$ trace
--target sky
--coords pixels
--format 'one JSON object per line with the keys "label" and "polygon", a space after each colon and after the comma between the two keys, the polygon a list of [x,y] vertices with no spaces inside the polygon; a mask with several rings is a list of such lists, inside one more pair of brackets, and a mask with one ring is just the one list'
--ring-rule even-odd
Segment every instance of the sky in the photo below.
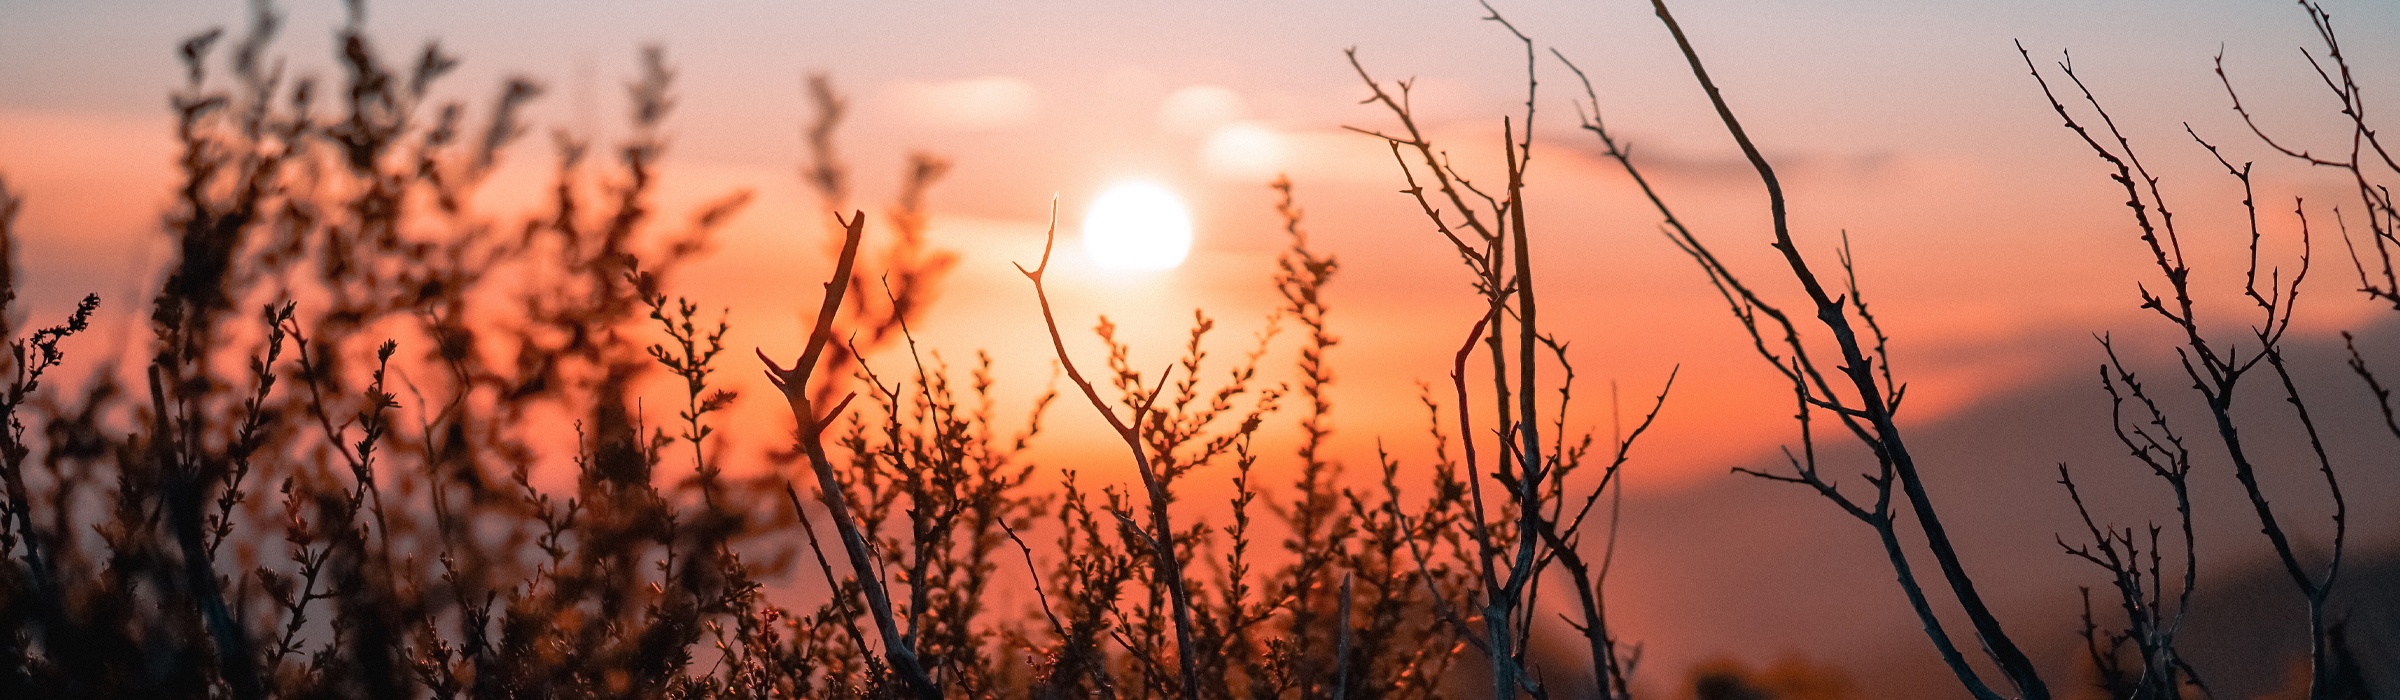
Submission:
{"label": "sky", "polygon": [[[860,207],[889,202],[908,152],[938,153],[956,167],[933,192],[931,242],[963,257],[919,335],[955,362],[989,348],[1010,399],[1029,398],[1048,374],[1049,350],[1022,331],[1039,320],[1029,289],[1008,263],[1034,260],[1054,196],[1066,236],[1097,193],[1127,179],[1157,182],[1182,196],[1195,216],[1194,253],[1181,268],[1149,275],[1102,271],[1066,254],[1054,291],[1070,334],[1104,314],[1125,328],[1139,366],[1166,365],[1197,307],[1222,321],[1215,357],[1236,357],[1276,301],[1267,277],[1283,239],[1268,181],[1290,175],[1315,246],[1343,262],[1329,297],[1335,334],[1337,446],[1363,464],[1379,444],[1411,456],[1427,450],[1416,381],[1438,381],[1477,310],[1465,272],[1415,211],[1388,150],[1345,127],[1392,129],[1344,58],[1346,48],[1379,80],[1413,79],[1417,115],[1465,173],[1497,173],[1500,118],[1524,109],[1524,49],[1471,2],[705,1],[377,2],[366,20],[382,51],[398,58],[431,39],[466,61],[436,94],[482,105],[506,76],[530,75],[547,88],[529,113],[536,124],[609,140],[623,136],[621,86],[645,44],[663,45],[679,79],[662,203],[678,212],[734,187],[759,194],[677,292],[735,309],[736,347],[793,343],[813,301],[824,213],[796,174],[808,112],[802,76],[827,73],[854,103],[839,148],[854,168]],[[1937,426],[2076,379],[2086,392],[2052,392],[2086,412],[2106,405],[2087,377],[2099,358],[2093,334],[2114,332],[2165,347],[2134,286],[2156,278],[2103,165],[2056,120],[2018,54],[2020,43],[2048,73],[2064,51],[2155,168],[2187,231],[2202,284],[2231,291],[2246,254],[2238,188],[2183,132],[2186,124],[2238,160],[2258,160],[2268,263],[2294,257],[2294,197],[2320,218],[2350,199],[2338,178],[2274,156],[2241,126],[2212,72],[2215,56],[2268,128],[2325,143],[2346,133],[2301,52],[2319,47],[2302,11],[2287,2],[2126,0],[1679,2],[1678,18],[1791,193],[1795,236],[1823,269],[1846,232],[1867,298],[1885,322],[1916,419]],[[1579,86],[1547,50],[1562,52],[1591,75],[1604,113],[1695,230],[1778,299],[1798,299],[1768,251],[1764,196],[1645,2],[1494,2],[1541,49],[1530,209],[1550,331],[1571,342],[1585,409],[1572,419],[1606,436],[1610,385],[1632,412],[1678,371],[1674,393],[1628,483],[1661,504],[1735,488],[1727,465],[1772,466],[1771,449],[1791,439],[1788,400],[1695,268],[1657,233],[1657,217],[1578,125]],[[0,0],[0,174],[28,200],[20,225],[32,309],[62,309],[86,291],[137,299],[166,250],[157,230],[171,187],[168,93],[180,78],[172,47],[201,28],[242,24],[238,2]],[[2400,93],[2400,4],[2336,0],[2328,5],[2369,98]],[[2389,322],[2338,281],[2348,261],[2320,246],[2327,276],[2300,317],[2307,338]],[[333,3],[290,3],[281,45],[293,74],[333,75],[326,48],[343,10]],[[478,205],[530,213],[548,156],[540,139],[526,141]],[[1066,454],[1102,435],[1097,418],[1067,407],[1053,422]],[[1729,632],[1661,652],[1667,668],[1728,642]],[[1082,336],[1069,349],[1097,359],[1101,346]],[[2035,450],[2033,473],[2068,457]],[[2238,312],[2229,291],[2203,310]],[[1666,618],[1638,622],[1673,640]]]}
{"label": "sky", "polygon": [[[1281,241],[1265,182],[1291,175],[1319,246],[1347,263],[1332,298],[1353,365],[1382,376],[1440,379],[1442,344],[1372,342],[1419,326],[1423,310],[1473,318],[1463,272],[1405,199],[1387,150],[1341,127],[1390,128],[1340,53],[1351,47],[1379,80],[1414,79],[1418,115],[1468,172],[1497,172],[1498,119],[1520,108],[1525,77],[1523,50],[1471,3],[757,3],[388,3],[371,4],[367,23],[387,54],[405,55],[427,40],[466,60],[437,97],[487,103],[505,76],[531,76],[548,88],[531,110],[536,124],[608,140],[623,135],[620,85],[644,44],[665,46],[679,78],[666,189],[670,208],[735,188],[756,188],[761,199],[722,239],[726,248],[806,255],[818,204],[794,176],[807,109],[800,76],[826,72],[855,103],[841,145],[864,203],[888,201],[908,151],[937,153],[957,165],[933,196],[935,243],[964,253],[952,300],[927,327],[947,347],[985,347],[1036,376],[1047,355],[980,320],[1026,317],[1027,300],[1007,261],[1029,260],[1053,195],[1071,226],[1095,193],[1122,179],[1158,180],[1187,197],[1199,228],[1193,264],[1166,274],[1089,280],[1109,302],[1061,309],[1068,319],[1106,314],[1168,353],[1194,306],[1230,320],[1261,317],[1272,299],[1263,273]],[[1835,3],[1694,3],[1679,11],[1730,99],[1793,188],[1795,229],[1812,255],[1827,255],[1848,232],[1871,298],[1903,341],[1895,359],[1915,382],[1919,409],[1937,413],[2091,351],[2088,337],[2134,318],[2129,271],[2144,261],[2102,168],[2049,114],[2011,41],[2050,64],[2066,50],[2168,177],[2169,193],[2226,215],[2229,183],[2178,132],[2182,122],[2259,159],[2208,70],[2221,49],[2238,84],[2272,108],[2265,118],[2296,131],[2333,125],[2297,48],[2313,45],[2303,14],[2279,2],[1841,2]],[[163,254],[152,231],[167,194],[164,94],[178,78],[171,46],[202,27],[241,25],[238,3],[20,2],[7,5],[0,59],[19,68],[0,78],[0,167],[29,195],[27,256],[47,304],[140,286],[124,253]],[[1754,410],[1766,369],[1748,355],[1695,269],[1654,233],[1656,220],[1577,125],[1577,85],[1545,55],[1531,181],[1538,250],[1583,377],[1640,395],[1683,364],[1677,404],[1714,416],[1720,430],[1659,433],[1669,482],[1722,474],[1721,464],[1781,440],[1782,409]],[[1697,229],[1729,254],[1766,265],[1761,193],[1642,3],[1498,4],[1516,26],[1585,67],[1602,93],[1602,107]],[[689,292],[778,317],[748,320],[762,334],[811,305],[777,280],[797,261],[745,254],[714,259]],[[344,15],[338,3],[287,6],[282,46],[293,74],[332,75],[324,45]],[[2359,66],[2390,64],[2400,10],[2364,2],[2333,8]],[[1343,386],[1375,420],[1345,432],[1361,448],[1414,405],[1412,381]],[[546,157],[538,138],[519,147],[517,174],[482,195],[495,211],[526,210]],[[2305,192],[2338,202],[2338,179],[2269,160],[2267,201]],[[2303,318],[2345,328],[2365,307],[2330,303]]]}

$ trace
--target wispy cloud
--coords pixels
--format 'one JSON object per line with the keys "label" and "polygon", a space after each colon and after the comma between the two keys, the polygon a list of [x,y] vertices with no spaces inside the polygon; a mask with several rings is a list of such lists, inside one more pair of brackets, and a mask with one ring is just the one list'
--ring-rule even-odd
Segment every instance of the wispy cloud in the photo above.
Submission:
{"label": "wispy cloud", "polygon": [[1038,112],[1040,99],[1036,89],[1024,79],[1007,76],[990,76],[941,82],[905,82],[896,84],[892,91],[904,114],[918,126],[951,131],[980,132],[1004,130],[1028,124]]}

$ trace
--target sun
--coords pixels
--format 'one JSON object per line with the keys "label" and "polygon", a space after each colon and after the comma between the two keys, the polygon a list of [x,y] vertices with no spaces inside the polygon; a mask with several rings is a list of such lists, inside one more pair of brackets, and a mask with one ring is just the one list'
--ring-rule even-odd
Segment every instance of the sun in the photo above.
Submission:
{"label": "sun", "polygon": [[1086,252],[1096,264],[1109,270],[1154,271],[1175,268],[1187,258],[1192,242],[1192,224],[1188,210],[1173,193],[1156,184],[1136,182],[1116,185],[1096,198],[1087,211],[1083,226],[1083,241]]}

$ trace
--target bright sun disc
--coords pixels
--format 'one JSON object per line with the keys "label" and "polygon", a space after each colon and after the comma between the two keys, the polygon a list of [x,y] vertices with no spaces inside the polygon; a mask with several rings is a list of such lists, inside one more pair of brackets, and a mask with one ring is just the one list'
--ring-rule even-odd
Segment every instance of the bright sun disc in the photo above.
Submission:
{"label": "bright sun disc", "polygon": [[1100,267],[1122,270],[1163,270],[1175,267],[1186,259],[1192,242],[1192,224],[1188,211],[1172,193],[1157,185],[1145,183],[1130,183],[1116,186],[1103,193],[1090,205],[1083,223],[1083,241],[1086,252]]}

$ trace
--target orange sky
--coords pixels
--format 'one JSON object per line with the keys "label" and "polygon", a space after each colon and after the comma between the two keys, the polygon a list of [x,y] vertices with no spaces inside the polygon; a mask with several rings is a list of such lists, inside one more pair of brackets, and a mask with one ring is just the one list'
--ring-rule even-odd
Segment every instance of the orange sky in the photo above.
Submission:
{"label": "orange sky", "polygon": [[[1198,253],[1185,269],[1144,279],[1089,279],[1099,297],[1068,292],[1065,318],[1158,319],[1136,346],[1166,354],[1193,306],[1233,322],[1262,315],[1272,297],[1264,276],[1278,241],[1266,180],[1290,172],[1321,247],[1348,263],[1332,294],[1354,447],[1379,434],[1414,433],[1413,379],[1440,379],[1448,343],[1391,342],[1473,317],[1463,274],[1401,196],[1388,152],[1339,126],[1388,127],[1338,53],[1353,45],[1379,78],[1418,77],[1418,109],[1469,172],[1496,172],[1497,121],[1522,94],[1522,53],[1471,5],[1274,4],[899,3],[811,10],[784,3],[461,4],[389,2],[372,6],[370,24],[392,54],[432,37],[467,60],[447,94],[479,101],[501,75],[532,74],[551,88],[532,113],[541,126],[618,134],[619,84],[642,42],[665,44],[681,78],[666,189],[668,208],[735,187],[757,188],[762,198],[724,237],[725,250],[684,292],[745,311],[736,326],[772,338],[805,307],[786,271],[814,264],[815,201],[791,173],[801,158],[802,72],[830,71],[858,105],[843,140],[865,203],[885,202],[903,153],[922,148],[958,163],[935,195],[935,243],[966,254],[951,297],[925,331],[955,353],[984,346],[1038,381],[1047,355],[1011,336],[1031,304],[1006,261],[1029,259],[1050,196],[1060,196],[1071,225],[1097,190],[1126,177],[1158,180],[1182,191],[1199,217]],[[2173,129],[2182,120],[2256,158],[2206,71],[2218,45],[2256,99],[2314,106],[2296,48],[2309,40],[2300,14],[2276,3],[1841,3],[1763,7],[1696,2],[1681,11],[1718,76],[1793,190],[1795,227],[1812,253],[1827,254],[1846,228],[1860,254],[1868,291],[1901,341],[1895,356],[1925,411],[1936,412],[2064,361],[2089,362],[2088,334],[2128,325],[2134,271],[2145,262],[2099,165],[2048,115],[2009,42],[2017,38],[2044,57],[2066,47],[2163,169],[2197,236],[2234,236],[2227,182]],[[16,5],[1,12],[0,169],[29,196],[27,261],[42,305],[132,289],[125,254],[160,256],[151,232],[167,192],[164,92],[177,76],[169,46],[196,28],[238,22],[238,5],[125,2]],[[1758,407],[1764,376],[1694,269],[1653,233],[1655,218],[1575,127],[1570,77],[1545,59],[1532,208],[1555,329],[1575,343],[1583,377],[1645,397],[1677,362],[1687,367],[1675,404],[1712,428],[1659,431],[1657,469],[1668,483],[1719,474],[1723,465],[1782,438],[1780,405]],[[1545,47],[1556,46],[1596,75],[1609,114],[1703,235],[1733,255],[1765,253],[1761,194],[1640,3],[1518,3],[1500,8]],[[329,74],[320,46],[341,15],[332,5],[289,7],[284,45],[296,73]],[[2358,64],[2390,58],[2400,12],[2336,6]],[[2287,199],[2291,189],[2339,202],[2338,182],[2271,162],[2263,202]],[[538,178],[483,193],[485,207],[509,212]],[[2269,116],[2295,128],[2326,125],[2324,109],[2291,109]],[[2347,327],[2364,306],[2327,304],[2311,318]],[[529,140],[516,159],[527,176],[545,169],[541,143]],[[1402,423],[1363,416],[1392,405]]]}
{"label": "orange sky", "polygon": [[[1388,151],[1340,126],[1389,127],[1340,55],[1352,46],[1379,79],[1419,78],[1415,105],[1466,172],[1497,173],[1498,118],[1522,108],[1522,49],[1469,2],[885,2],[825,7],[803,2],[611,2],[378,2],[372,32],[395,56],[430,37],[467,60],[443,94],[482,102],[503,75],[532,74],[550,88],[530,113],[540,127],[620,135],[620,85],[642,43],[664,44],[680,78],[662,209],[672,213],[732,187],[760,193],[678,292],[735,310],[733,347],[793,347],[822,273],[817,202],[799,180],[804,72],[828,71],[856,104],[842,143],[865,205],[887,202],[905,152],[926,149],[957,164],[933,195],[933,243],[964,255],[920,337],[958,365],[988,347],[1014,399],[1031,395],[1049,371],[1030,290],[1007,263],[1032,261],[1051,196],[1060,198],[1066,235],[1096,192],[1127,177],[1159,181],[1183,194],[1197,217],[1196,252],[1181,269],[1149,276],[1095,272],[1064,245],[1053,294],[1079,360],[1096,366],[1101,350],[1083,331],[1101,313],[1125,326],[1139,366],[1166,365],[1195,306],[1221,320],[1215,357],[1235,358],[1275,299],[1267,277],[1281,238],[1267,182],[1282,171],[1294,179],[1317,247],[1344,262],[1333,287],[1338,445],[1362,469],[1379,437],[1403,455],[1424,449],[1415,380],[1439,380],[1476,310],[1464,273],[1406,200]],[[2183,122],[2261,167],[2260,199],[2271,233],[2289,234],[2292,197],[2347,204],[2339,180],[2275,158],[2239,127],[2209,71],[2216,52],[2269,123],[2305,135],[2341,133],[2297,48],[2315,45],[2302,13],[2282,2],[1842,0],[1833,3],[1681,2],[1679,16],[1792,193],[1794,230],[1822,269],[1846,229],[1921,421],[2065,375],[2085,376],[2098,357],[2091,333],[2148,329],[2132,286],[2154,274],[2101,164],[2051,116],[2010,41],[2049,61],[2063,48],[2166,179],[2206,285],[2238,285],[2242,230],[2231,182],[2180,131]],[[1607,435],[1606,386],[1616,381],[1631,414],[1678,363],[1683,377],[1630,482],[1661,496],[1724,485],[1727,464],[1752,464],[1789,436],[1787,401],[1696,270],[1655,232],[1656,217],[1575,125],[1571,77],[1545,56],[1530,197],[1548,329],[1574,343],[1587,424]],[[240,4],[111,0],[0,3],[0,171],[30,201],[20,222],[34,314],[63,307],[87,291],[136,300],[166,252],[156,231],[173,175],[164,96],[178,78],[173,43],[201,27],[240,22]],[[1768,258],[1763,196],[1643,2],[1496,2],[1517,26],[1592,72],[1609,115],[1697,231],[1770,293],[1795,298]],[[2371,97],[2400,95],[2400,4],[2355,1],[2331,6]],[[2310,334],[2366,325],[2372,308],[2343,294],[2347,260],[2321,246],[2324,277],[2302,319]],[[282,44],[295,72],[322,74],[339,3],[294,4]],[[524,211],[549,155],[532,138],[480,204],[492,212]],[[1051,425],[1069,445],[1100,435],[1099,420],[1070,400],[1053,411]],[[778,407],[753,400],[749,420],[771,420]]]}

